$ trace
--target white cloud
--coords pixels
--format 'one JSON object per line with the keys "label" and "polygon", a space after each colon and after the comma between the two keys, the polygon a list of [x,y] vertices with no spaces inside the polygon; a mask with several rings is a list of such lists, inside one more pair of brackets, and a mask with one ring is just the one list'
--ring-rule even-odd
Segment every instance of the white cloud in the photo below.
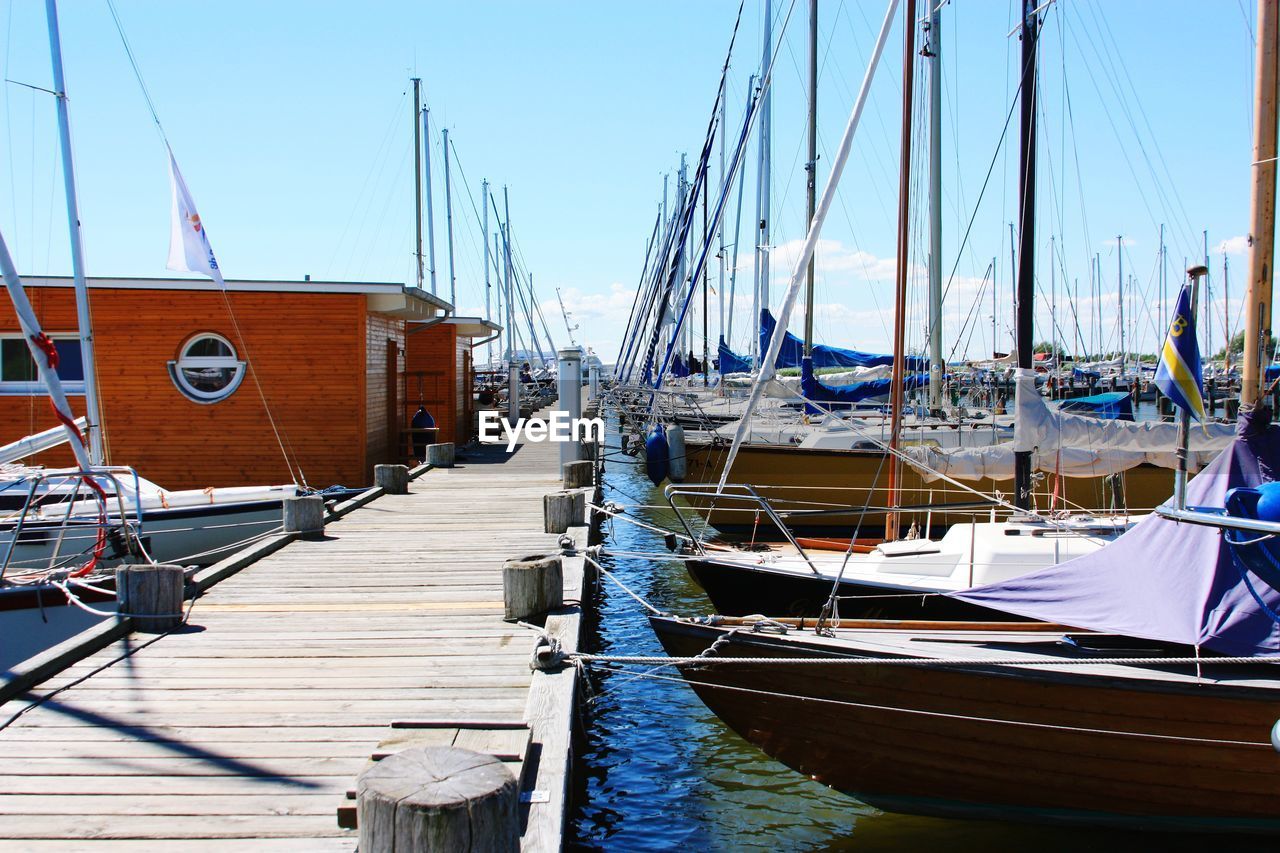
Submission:
{"label": "white cloud", "polygon": [[1220,254],[1243,255],[1248,248],[1249,243],[1249,239],[1247,235],[1239,235],[1224,240],[1219,243],[1216,251]]}

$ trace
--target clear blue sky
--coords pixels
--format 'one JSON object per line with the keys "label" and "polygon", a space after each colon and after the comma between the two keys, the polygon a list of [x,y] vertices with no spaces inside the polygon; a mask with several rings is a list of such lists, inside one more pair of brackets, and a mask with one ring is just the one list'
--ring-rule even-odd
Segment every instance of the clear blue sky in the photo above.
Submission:
{"label": "clear blue sky", "polygon": [[[478,195],[481,177],[510,188],[514,233],[547,309],[561,286],[583,341],[613,360],[666,174],[700,147],[737,5],[731,2],[557,3],[182,3],[117,0],[117,10],[227,276],[411,281],[413,215],[409,76],[422,76],[436,126],[448,125],[472,191]],[[1173,277],[1208,229],[1215,278],[1221,276],[1219,245],[1245,233],[1248,221],[1252,2],[1061,0],[1048,9],[1042,53],[1041,328],[1048,337],[1049,236],[1062,252],[1056,275],[1079,280],[1081,335],[1114,343],[1115,235],[1125,235],[1124,264],[1139,279],[1130,314],[1140,341],[1154,341],[1157,228],[1165,222]],[[1016,118],[1003,150],[996,145],[1017,84],[1016,2],[953,0],[944,8],[944,270],[949,273],[970,216],[975,220],[948,301],[947,333],[976,358],[991,348],[990,290],[974,308],[986,265],[999,257],[998,326],[1008,325],[1008,233],[1016,187]],[[101,275],[165,275],[170,197],[165,157],[104,0],[63,0],[61,18],[89,272]],[[902,31],[895,27],[819,256],[818,336],[829,343],[886,348],[894,250]],[[4,87],[1,227],[23,272],[69,272],[51,97],[10,83]],[[789,271],[788,256],[803,233],[803,130],[806,3],[800,2],[782,39],[774,88],[774,301]],[[820,181],[845,122],[885,5],[866,0],[821,0]],[[51,82],[42,3],[10,2],[0,7],[6,78],[45,87]],[[460,310],[483,311],[478,226],[455,171],[455,246]],[[761,1],[748,0],[731,71],[729,125],[739,123],[747,77],[758,64]],[[743,349],[754,199],[746,199],[735,347]],[[443,177],[435,141],[437,279],[447,297]],[[1104,328],[1089,326],[1088,257],[1103,254]],[[924,186],[913,191],[913,263],[924,266]],[[912,298],[911,340],[922,340],[923,308]],[[1230,254],[1235,292],[1243,280],[1244,254]],[[1073,337],[1075,318],[1060,304],[1059,327]],[[977,196],[993,155],[997,164],[980,207]],[[559,344],[566,337],[557,312],[547,316]],[[791,3],[774,0],[778,31]],[[913,298],[923,292],[923,276],[913,267]]]}

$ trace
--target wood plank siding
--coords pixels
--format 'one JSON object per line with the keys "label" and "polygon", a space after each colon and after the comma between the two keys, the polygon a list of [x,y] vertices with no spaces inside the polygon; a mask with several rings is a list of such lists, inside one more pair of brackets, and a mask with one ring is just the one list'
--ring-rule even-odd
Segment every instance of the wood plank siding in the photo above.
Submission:
{"label": "wood plank siding", "polygon": [[[390,460],[387,341],[394,341],[399,353],[395,366],[398,401],[405,401],[405,320],[372,311],[367,293],[253,290],[153,289],[93,287],[91,293],[99,384],[109,462],[136,467],[140,474],[171,489],[290,482],[281,443],[312,487],[371,483],[373,465]],[[252,368],[235,392],[218,403],[197,403],[178,390],[168,368],[193,334],[213,332],[234,343],[239,360],[250,355]],[[56,424],[44,393],[14,393],[11,386],[0,395],[0,442],[10,442]],[[51,338],[77,334],[73,291],[67,287],[27,287],[35,312]],[[29,460],[44,465],[70,465],[72,457],[65,447]],[[0,309],[0,335],[19,332],[11,306]],[[265,396],[281,438],[278,443],[262,400]],[[82,414],[84,395],[73,394],[71,407]],[[227,309],[228,296],[239,328]]]}

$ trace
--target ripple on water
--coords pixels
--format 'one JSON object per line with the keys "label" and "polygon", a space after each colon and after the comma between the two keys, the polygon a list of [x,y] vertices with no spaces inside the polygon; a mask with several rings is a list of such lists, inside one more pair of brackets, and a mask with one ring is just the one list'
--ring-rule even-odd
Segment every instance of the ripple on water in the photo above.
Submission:
{"label": "ripple on water", "polygon": [[[971,851],[1034,850],[1041,853],[1087,849],[1194,851],[1201,853],[1215,841],[1195,836],[1150,835],[935,819],[883,813],[823,786],[770,759],[723,725],[683,682],[638,678],[629,672],[595,671],[590,682],[594,693],[585,711],[585,731],[576,756],[570,836],[576,848],[638,851],[687,850],[922,850]],[[685,614],[709,613],[710,605],[678,560],[604,557],[603,564],[643,598],[663,610]],[[587,646],[593,651],[633,655],[659,655],[663,652],[638,603],[607,582],[594,599],[596,617],[588,628]],[[666,503],[633,460],[619,454],[616,434],[611,434],[605,497],[625,505]],[[608,543],[617,551],[665,553],[660,535],[624,522],[614,522]],[[678,524],[668,509],[632,509],[637,518],[671,530]],[[1231,850],[1273,850],[1272,846],[1237,838],[1229,840]]]}

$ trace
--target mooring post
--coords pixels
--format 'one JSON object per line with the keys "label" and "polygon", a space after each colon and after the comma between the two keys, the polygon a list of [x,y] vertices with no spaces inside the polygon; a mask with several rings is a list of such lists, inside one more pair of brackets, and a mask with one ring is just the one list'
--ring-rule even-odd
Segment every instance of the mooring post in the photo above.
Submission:
{"label": "mooring post", "polygon": [[508,621],[522,620],[563,606],[563,568],[560,555],[535,555],[505,562],[503,566],[504,618]]}
{"label": "mooring post", "polygon": [[159,633],[178,626],[181,622],[185,587],[185,574],[183,566],[164,564],[136,564],[117,567],[115,574],[118,610],[118,615],[132,617],[136,631],[148,633]]}
{"label": "mooring post", "polygon": [[544,529],[546,533],[564,533],[572,526],[578,526],[584,523],[586,500],[585,492],[581,490],[569,490],[552,493],[544,496]]}
{"label": "mooring post", "polygon": [[358,847],[361,853],[425,853],[429,851],[491,851],[495,853],[519,850],[520,833],[518,783],[512,772],[496,757],[453,747],[434,746],[408,749],[380,760],[360,774],[357,786],[359,835]]}
{"label": "mooring post", "polygon": [[455,446],[453,442],[426,444],[425,462],[435,467],[453,467],[455,458]]}
{"label": "mooring post", "polygon": [[391,464],[381,464],[375,466],[374,472],[375,476],[375,485],[384,489],[387,494],[398,495],[407,494],[409,481],[408,469],[405,465]]}
{"label": "mooring post", "polygon": [[594,463],[589,459],[565,463],[562,467],[563,475],[563,485],[566,490],[589,487],[593,485],[594,479]]}
{"label": "mooring post", "polygon": [[589,400],[594,401],[598,400],[599,390],[599,364],[593,363],[588,367],[589,389]]}
{"label": "mooring post", "polygon": [[[581,352],[575,348],[564,348],[559,351],[558,386],[558,410],[567,414],[571,425],[575,424],[582,417],[581,380]],[[580,459],[580,436],[571,433],[570,440],[560,443],[560,465]]]}
{"label": "mooring post", "polygon": [[305,539],[314,539],[323,537],[325,522],[325,506],[323,497],[319,495],[289,496],[282,501],[282,528],[284,533],[298,533]]}

